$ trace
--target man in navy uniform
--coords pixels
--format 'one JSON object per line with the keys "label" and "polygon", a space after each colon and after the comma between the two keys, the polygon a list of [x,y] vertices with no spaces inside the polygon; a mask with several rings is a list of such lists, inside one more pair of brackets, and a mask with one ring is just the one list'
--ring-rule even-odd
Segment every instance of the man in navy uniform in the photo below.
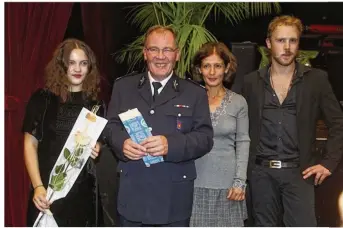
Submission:
{"label": "man in navy uniform", "polygon": [[[191,81],[178,78],[173,71],[174,66],[180,55],[176,42],[176,34],[170,27],[154,26],[147,31],[144,44],[144,58],[147,62],[148,72],[129,76],[117,79],[114,85],[107,117],[109,121],[107,126],[108,142],[120,160],[118,167],[120,174],[120,182],[118,198],[118,211],[120,215],[121,226],[189,226],[189,219],[191,215],[193,197],[194,181],[196,174],[194,160],[204,155],[210,151],[213,145],[213,131],[211,123],[208,101],[205,89]],[[140,144],[137,144],[131,140],[117,115],[135,107],[139,110],[150,128],[153,135]],[[154,156],[163,156],[164,162],[159,163],[146,167],[142,159],[147,154]]]}

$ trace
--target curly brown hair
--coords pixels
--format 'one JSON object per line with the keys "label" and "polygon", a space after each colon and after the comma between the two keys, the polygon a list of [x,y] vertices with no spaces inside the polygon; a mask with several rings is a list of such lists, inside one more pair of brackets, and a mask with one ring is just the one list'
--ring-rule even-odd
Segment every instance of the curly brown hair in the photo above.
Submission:
{"label": "curly brown hair", "polygon": [[218,55],[224,62],[226,68],[229,63],[230,63],[229,69],[227,73],[224,73],[224,77],[223,81],[226,82],[231,82],[233,78],[232,77],[233,73],[235,73],[237,68],[237,62],[235,57],[229,49],[224,43],[220,42],[207,42],[199,49],[193,58],[192,65],[192,71],[193,79],[197,81],[202,81],[203,79],[201,74],[199,70],[203,59],[215,54]]}
{"label": "curly brown hair", "polygon": [[58,96],[60,96],[63,102],[67,100],[70,95],[69,90],[70,83],[66,75],[68,70],[69,60],[71,52],[75,49],[79,49],[83,50],[88,58],[89,62],[88,69],[88,73],[83,83],[82,88],[85,97],[92,98],[90,99],[96,100],[100,91],[99,85],[100,83],[100,74],[98,70],[95,54],[88,45],[81,41],[76,39],[67,39],[60,44],[59,44],[53,54],[52,58],[45,68],[45,78],[46,82],[45,87],[52,92]]}

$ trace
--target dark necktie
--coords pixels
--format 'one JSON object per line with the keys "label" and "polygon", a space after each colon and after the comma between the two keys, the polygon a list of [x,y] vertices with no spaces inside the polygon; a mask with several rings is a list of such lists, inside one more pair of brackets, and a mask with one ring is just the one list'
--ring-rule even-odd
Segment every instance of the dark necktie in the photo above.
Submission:
{"label": "dark necktie", "polygon": [[158,89],[163,86],[162,85],[160,82],[152,82],[153,88],[154,88],[153,101],[155,101],[155,100],[158,95]]}

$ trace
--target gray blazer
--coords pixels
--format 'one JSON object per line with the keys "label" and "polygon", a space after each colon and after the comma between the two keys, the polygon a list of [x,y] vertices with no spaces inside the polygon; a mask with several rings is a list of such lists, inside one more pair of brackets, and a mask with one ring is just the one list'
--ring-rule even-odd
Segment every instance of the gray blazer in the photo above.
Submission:
{"label": "gray blazer", "polygon": [[211,151],[207,154],[195,161],[197,173],[197,178],[195,181],[195,187],[199,187],[215,189],[228,189],[234,185],[239,187],[241,182],[245,183],[246,179],[250,140],[249,135],[249,131],[248,108],[247,103],[244,97],[226,89],[226,94],[220,106],[211,114],[211,118],[214,131],[214,145]]}

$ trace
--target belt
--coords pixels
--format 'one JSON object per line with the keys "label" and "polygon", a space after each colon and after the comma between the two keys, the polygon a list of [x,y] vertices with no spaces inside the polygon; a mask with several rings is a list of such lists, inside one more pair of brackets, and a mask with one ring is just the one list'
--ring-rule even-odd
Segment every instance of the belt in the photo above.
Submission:
{"label": "belt", "polygon": [[268,160],[256,159],[255,162],[255,164],[270,168],[275,168],[279,169],[284,168],[298,168],[300,166],[299,162],[285,162],[278,160]]}

